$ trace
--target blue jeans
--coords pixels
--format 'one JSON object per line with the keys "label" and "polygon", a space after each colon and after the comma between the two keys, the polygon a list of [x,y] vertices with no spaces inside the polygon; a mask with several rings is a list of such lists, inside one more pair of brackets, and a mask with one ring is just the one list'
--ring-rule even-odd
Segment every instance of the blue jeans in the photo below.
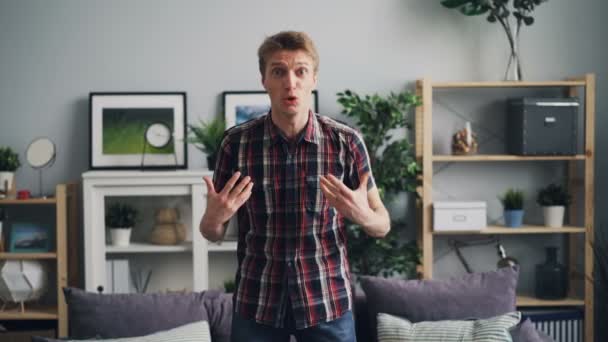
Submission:
{"label": "blue jeans", "polygon": [[291,335],[295,336],[298,342],[356,342],[356,336],[353,316],[350,310],[341,317],[333,321],[321,323],[311,327],[299,330],[295,329],[295,324],[286,324],[284,328],[276,328],[258,323],[253,320],[247,320],[234,313],[233,314],[231,333],[231,342],[288,342]]}

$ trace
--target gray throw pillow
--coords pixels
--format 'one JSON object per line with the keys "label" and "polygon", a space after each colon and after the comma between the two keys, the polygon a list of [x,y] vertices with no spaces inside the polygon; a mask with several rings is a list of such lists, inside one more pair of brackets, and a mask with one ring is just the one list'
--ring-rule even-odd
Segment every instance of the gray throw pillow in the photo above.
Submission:
{"label": "gray throw pillow", "polygon": [[59,340],[40,337],[33,337],[32,342],[64,342],[68,341],[75,342],[92,342],[96,341],[111,342],[181,342],[211,342],[208,321],[198,321],[164,331],[160,331],[155,333],[143,336],[123,338],[113,339],[101,339],[79,340]]}
{"label": "gray throw pillow", "polygon": [[433,342],[460,342],[464,341],[477,342],[511,342],[512,340],[508,330],[519,323],[521,316],[520,312],[513,312],[487,319],[473,320],[458,320],[426,321],[417,323],[413,323],[406,319],[382,313],[378,314],[378,342],[394,342],[413,341],[422,342],[426,341]]}
{"label": "gray throw pillow", "polygon": [[366,295],[372,330],[376,331],[376,318],[378,313],[386,313],[406,318],[412,322],[447,320],[459,320],[471,318],[488,318],[515,311],[516,307],[516,288],[519,269],[508,267],[493,271],[469,274],[445,280],[412,280],[390,279],[366,276],[361,277],[361,285]]}
{"label": "gray throw pillow", "polygon": [[209,297],[217,297],[218,293],[206,292],[176,293],[133,294],[102,294],[86,292],[75,288],[65,288],[64,292],[67,304],[70,321],[70,337],[75,339],[96,338],[111,338],[128,337],[148,335],[159,331],[168,330],[189,323],[200,321],[209,321],[209,316],[204,303],[205,299]]}

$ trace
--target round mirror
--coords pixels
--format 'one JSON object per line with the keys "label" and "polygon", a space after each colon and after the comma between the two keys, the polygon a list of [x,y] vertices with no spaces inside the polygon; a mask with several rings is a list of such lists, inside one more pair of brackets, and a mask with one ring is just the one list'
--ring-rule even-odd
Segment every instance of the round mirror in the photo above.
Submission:
{"label": "round mirror", "polygon": [[53,162],[55,157],[55,145],[50,139],[46,138],[37,138],[30,143],[27,149],[26,153],[26,157],[27,161],[31,167],[38,169],[47,166]]}

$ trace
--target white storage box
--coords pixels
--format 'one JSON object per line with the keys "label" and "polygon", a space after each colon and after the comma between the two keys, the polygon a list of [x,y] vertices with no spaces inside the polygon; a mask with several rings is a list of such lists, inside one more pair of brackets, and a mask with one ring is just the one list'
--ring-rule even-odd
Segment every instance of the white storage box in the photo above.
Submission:
{"label": "white storage box", "polygon": [[470,202],[456,201],[439,201],[433,203],[433,227],[434,231],[477,231],[487,227],[486,210],[486,203],[479,201]]}

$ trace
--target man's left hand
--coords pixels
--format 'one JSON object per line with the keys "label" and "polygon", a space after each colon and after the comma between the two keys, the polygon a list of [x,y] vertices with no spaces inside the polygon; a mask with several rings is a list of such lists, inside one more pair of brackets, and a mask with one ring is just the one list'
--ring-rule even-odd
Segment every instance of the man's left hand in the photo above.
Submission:
{"label": "man's left hand", "polygon": [[374,213],[369,204],[367,186],[369,177],[369,173],[365,173],[361,178],[359,187],[355,190],[351,190],[337,178],[331,174],[327,176],[320,176],[320,184],[322,192],[328,200],[329,204],[334,207],[337,211],[350,220],[363,226]]}

